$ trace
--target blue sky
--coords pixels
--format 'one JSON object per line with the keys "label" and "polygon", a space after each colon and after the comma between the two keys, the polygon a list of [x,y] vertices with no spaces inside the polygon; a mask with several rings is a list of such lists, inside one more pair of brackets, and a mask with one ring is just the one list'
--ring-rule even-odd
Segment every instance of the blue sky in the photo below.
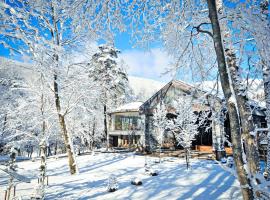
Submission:
{"label": "blue sky", "polygon": [[[163,82],[167,82],[171,80],[171,76],[168,75],[162,76],[161,75],[169,64],[171,60],[164,50],[159,46],[153,47],[147,50],[142,48],[137,47],[133,47],[130,41],[130,37],[128,33],[122,33],[116,35],[115,40],[115,45],[121,52],[120,57],[127,63],[128,67],[127,71],[128,71],[129,75],[137,76],[139,77],[148,78]],[[0,43],[0,56],[7,57],[13,59],[18,59],[18,57],[10,56],[8,50],[4,48],[4,46]]]}
{"label": "blue sky", "polygon": [[[170,81],[171,77],[167,75],[165,76],[160,76],[161,74],[170,63],[170,59],[168,55],[162,49],[160,44],[155,44],[155,47],[150,45],[150,49],[147,50],[139,47],[134,48],[131,42],[130,33],[130,29],[125,33],[116,33],[115,37],[114,44],[122,53],[118,56],[121,58],[127,63],[128,67],[127,71],[128,71],[129,75],[137,76],[141,77],[148,78],[164,82]],[[9,51],[0,43],[0,56],[6,57],[17,60],[21,60],[19,55],[9,55]],[[39,26],[37,21],[33,17],[33,25]],[[7,2],[12,6],[14,2]],[[0,36],[0,39],[6,40],[6,39]],[[20,44],[16,43],[12,45],[16,46]]]}
{"label": "blue sky", "polygon": [[9,55],[9,51],[6,49],[4,47],[1,43],[0,46],[0,56],[5,57],[11,57]]}
{"label": "blue sky", "polygon": [[[120,57],[126,62],[129,67],[127,71],[130,75],[148,78],[164,82],[170,81],[172,77],[170,75],[162,76],[161,75],[170,64],[172,60],[166,53],[162,48],[162,45],[158,43],[154,46],[150,46],[150,49],[147,50],[139,47],[134,48],[131,43],[130,33],[129,31],[126,33],[118,33],[116,34],[114,43],[116,47],[121,50]],[[8,57],[12,59],[18,59],[18,56],[10,56],[8,50],[4,48],[4,46],[0,43],[0,56]],[[229,4],[229,6],[234,6],[233,4]],[[245,67],[248,64],[244,63]],[[226,0],[226,6],[228,3]]]}
{"label": "blue sky", "polygon": [[146,49],[138,47],[134,47],[131,43],[130,37],[128,33],[122,33],[116,35],[115,40],[115,46],[121,50],[120,58],[121,58],[127,63],[128,67],[128,71],[130,75],[141,77],[148,78],[164,82],[167,82],[171,80],[171,75],[161,75],[165,70],[171,62],[171,58],[167,54],[162,48],[162,44],[150,47],[150,49]]}

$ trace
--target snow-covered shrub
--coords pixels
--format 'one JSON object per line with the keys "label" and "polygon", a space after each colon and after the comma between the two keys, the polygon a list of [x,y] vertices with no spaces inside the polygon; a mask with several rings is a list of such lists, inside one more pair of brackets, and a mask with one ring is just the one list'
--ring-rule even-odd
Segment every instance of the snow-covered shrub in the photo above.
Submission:
{"label": "snow-covered shrub", "polygon": [[207,160],[213,160],[213,155],[208,155],[207,158]]}
{"label": "snow-covered shrub", "polygon": [[158,171],[152,168],[150,164],[145,164],[145,173],[151,176],[157,176],[158,175]]}
{"label": "snow-covered shrub", "polygon": [[151,168],[150,164],[148,162],[144,164],[146,165],[144,166],[145,168],[145,172],[148,172]]}
{"label": "snow-covered shrub", "polygon": [[109,192],[113,192],[117,190],[118,188],[118,183],[116,177],[113,175],[112,175],[108,178],[107,185],[107,191]]}
{"label": "snow-covered shrub", "polygon": [[267,179],[268,175],[268,173],[269,172],[265,171],[263,173],[264,178]]}
{"label": "snow-covered shrub", "polygon": [[149,175],[153,176],[157,176],[158,175],[158,171],[152,168],[149,170]]}
{"label": "snow-covered shrub", "polygon": [[227,160],[224,156],[221,160],[221,163],[225,164],[227,161]]}
{"label": "snow-covered shrub", "polygon": [[40,183],[36,188],[36,190],[35,188],[36,193],[32,195],[31,199],[38,200],[44,199],[45,189]]}
{"label": "snow-covered shrub", "polygon": [[133,177],[131,181],[132,186],[133,185],[138,185],[136,186],[141,185],[142,185],[142,180],[141,179],[137,177]]}
{"label": "snow-covered shrub", "polygon": [[231,168],[233,166],[234,162],[233,157],[228,157],[227,160],[227,166]]}

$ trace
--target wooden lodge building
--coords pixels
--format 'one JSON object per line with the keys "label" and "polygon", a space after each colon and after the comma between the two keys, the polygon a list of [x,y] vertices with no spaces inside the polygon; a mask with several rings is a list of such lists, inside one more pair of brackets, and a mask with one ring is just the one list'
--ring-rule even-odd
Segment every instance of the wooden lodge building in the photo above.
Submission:
{"label": "wooden lodge building", "polygon": [[[204,127],[199,127],[199,133],[196,137],[196,139],[193,143],[193,148],[197,148],[197,150],[208,151],[213,151],[220,152],[221,157],[225,152],[225,150],[230,153],[230,149],[228,148],[230,141],[230,129],[228,119],[228,117],[223,116],[222,100],[219,98],[211,96],[207,92],[198,89],[184,82],[176,80],[173,80],[168,83],[145,102],[135,102],[124,105],[111,112],[110,115],[109,131],[110,143],[113,147],[121,147],[140,146],[149,151],[153,150],[157,145],[153,136],[154,129],[153,124],[153,112],[157,105],[162,102],[164,103],[168,111],[167,118],[172,118],[176,116],[174,107],[172,106],[175,99],[180,96],[193,96],[193,111],[198,115],[203,111],[209,112],[208,121],[204,123]],[[266,125],[264,110],[255,108],[253,110],[253,116],[255,123],[258,128],[264,128]],[[174,136],[169,132],[165,132],[163,148],[181,148],[177,144]],[[223,117],[225,120],[215,120]],[[218,114],[219,116],[212,117]]]}

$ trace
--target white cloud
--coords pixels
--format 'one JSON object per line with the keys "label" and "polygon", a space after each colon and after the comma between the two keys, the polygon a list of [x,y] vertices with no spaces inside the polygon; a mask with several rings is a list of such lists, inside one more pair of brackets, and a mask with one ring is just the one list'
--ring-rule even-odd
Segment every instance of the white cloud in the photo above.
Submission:
{"label": "white cloud", "polygon": [[137,76],[141,77],[148,78],[164,82],[171,80],[171,76],[169,75],[161,75],[169,65],[171,61],[171,59],[167,54],[166,52],[159,48],[155,48],[148,52],[141,50],[128,50],[124,51],[120,54],[120,58],[122,58],[129,67],[128,72],[129,75]]}

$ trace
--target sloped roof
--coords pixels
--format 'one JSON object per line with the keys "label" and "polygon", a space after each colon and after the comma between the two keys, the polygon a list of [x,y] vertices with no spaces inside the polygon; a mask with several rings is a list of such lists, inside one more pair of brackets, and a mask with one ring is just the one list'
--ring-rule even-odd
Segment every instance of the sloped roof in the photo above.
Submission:
{"label": "sloped roof", "polygon": [[173,87],[178,88],[187,93],[188,94],[190,94],[195,88],[198,92],[199,91],[203,93],[207,93],[205,91],[199,90],[195,87],[189,84],[179,80],[173,80],[168,83],[162,88],[157,92],[150,98],[140,106],[140,112],[144,112],[146,108],[147,110],[151,104],[153,101],[153,100],[157,98],[162,99],[166,96],[166,94],[169,89],[169,88],[173,86]]}

